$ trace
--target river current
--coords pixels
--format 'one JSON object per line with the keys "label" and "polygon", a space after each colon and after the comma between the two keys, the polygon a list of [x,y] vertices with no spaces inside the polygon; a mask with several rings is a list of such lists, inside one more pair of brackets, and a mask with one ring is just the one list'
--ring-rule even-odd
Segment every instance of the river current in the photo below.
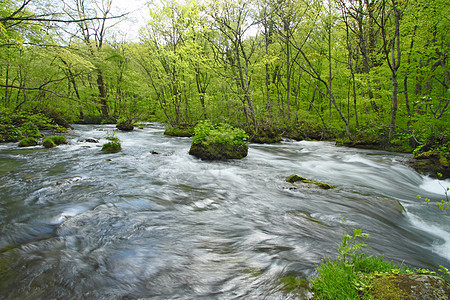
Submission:
{"label": "river current", "polygon": [[[0,144],[0,299],[287,299],[294,296],[285,295],[279,285],[280,277],[290,274],[308,279],[315,275],[315,268],[325,257],[334,258],[342,235],[358,227],[370,235],[368,253],[414,267],[434,268],[440,265],[450,268],[450,213],[439,211],[434,202],[443,199],[445,187],[450,186],[450,181],[439,181],[420,175],[405,164],[411,155],[338,147],[331,142],[289,141],[268,145],[250,144],[248,156],[241,160],[209,162],[188,155],[191,139],[163,135],[164,127],[159,124],[147,124],[144,128],[129,132],[117,132],[124,150],[115,154],[105,154],[99,151],[107,133],[115,130],[112,125],[76,125],[68,136],[69,143],[49,150],[42,147],[18,148],[16,143]],[[291,173],[335,185],[335,189],[327,190],[306,186],[294,186],[284,180]],[[82,142],[86,137],[99,139],[101,143]],[[431,199],[430,204],[416,198],[418,194]]]}

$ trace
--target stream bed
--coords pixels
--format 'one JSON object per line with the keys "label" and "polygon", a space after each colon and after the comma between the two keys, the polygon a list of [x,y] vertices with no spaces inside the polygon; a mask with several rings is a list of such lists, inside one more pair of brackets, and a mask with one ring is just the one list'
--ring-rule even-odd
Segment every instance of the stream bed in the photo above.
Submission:
{"label": "stream bed", "polygon": [[[69,144],[50,149],[41,147],[18,148],[16,143],[0,144],[0,299],[288,299],[293,296],[283,294],[279,281],[281,277],[290,274],[308,279],[315,275],[315,267],[326,257],[335,258],[341,235],[359,227],[370,236],[368,253],[415,267],[434,268],[440,265],[450,268],[450,213],[440,211],[434,203],[444,198],[444,191],[450,181],[440,181],[418,174],[406,164],[411,155],[340,147],[330,142],[286,141],[276,144],[249,144],[249,155],[245,159],[213,162],[200,160],[188,154],[191,139],[165,136],[163,125],[152,123],[131,132],[116,132],[122,142],[122,152],[104,155],[100,150],[107,132],[114,131],[114,125],[77,125],[68,135]],[[296,187],[284,180],[291,173],[334,185],[335,189],[325,190],[314,187]],[[98,139],[100,143],[84,142],[86,138]],[[432,199],[429,205],[417,194]]]}

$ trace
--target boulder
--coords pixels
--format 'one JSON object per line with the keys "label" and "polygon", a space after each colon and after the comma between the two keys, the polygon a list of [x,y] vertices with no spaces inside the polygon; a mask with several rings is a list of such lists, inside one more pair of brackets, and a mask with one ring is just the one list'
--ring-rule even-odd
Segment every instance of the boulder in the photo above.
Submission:
{"label": "boulder", "polygon": [[235,145],[218,143],[210,143],[206,145],[205,143],[192,143],[189,154],[197,157],[204,160],[211,160],[234,159],[240,159],[246,157],[248,153],[248,144]]}
{"label": "boulder", "polygon": [[131,120],[126,120],[124,121],[119,121],[116,126],[119,130],[126,131],[133,131],[134,127],[134,126]]}
{"label": "boulder", "polygon": [[384,273],[380,274],[377,274],[373,285],[372,294],[375,299],[450,299],[450,286],[446,281],[439,277],[435,276],[419,274],[401,274]]}
{"label": "boulder", "polygon": [[31,137],[29,137],[21,140],[18,145],[20,147],[25,147],[36,146],[38,144],[35,138]]}
{"label": "boulder", "polygon": [[[441,179],[446,179],[450,178],[450,165],[449,163],[450,157],[444,155],[438,151],[434,150],[423,152],[415,154],[414,158],[410,160],[409,164],[417,171],[422,174]],[[442,176],[437,175],[439,172]]]}
{"label": "boulder", "polygon": [[116,153],[122,150],[121,145],[119,142],[109,142],[104,144],[103,145],[101,151],[105,152],[106,153]]}

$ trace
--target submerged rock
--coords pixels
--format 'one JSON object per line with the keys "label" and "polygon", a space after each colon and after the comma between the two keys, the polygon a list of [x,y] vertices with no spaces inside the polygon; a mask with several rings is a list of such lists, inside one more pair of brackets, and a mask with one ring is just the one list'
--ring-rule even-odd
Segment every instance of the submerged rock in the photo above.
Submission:
{"label": "submerged rock", "polygon": [[79,139],[78,142],[93,143],[99,143],[99,140],[98,139],[90,138],[82,138],[84,139]]}
{"label": "submerged rock", "polygon": [[315,185],[323,189],[331,189],[335,187],[332,185],[309,179],[299,176],[295,174],[292,174],[286,178],[286,181],[293,184],[298,182],[302,183]]}

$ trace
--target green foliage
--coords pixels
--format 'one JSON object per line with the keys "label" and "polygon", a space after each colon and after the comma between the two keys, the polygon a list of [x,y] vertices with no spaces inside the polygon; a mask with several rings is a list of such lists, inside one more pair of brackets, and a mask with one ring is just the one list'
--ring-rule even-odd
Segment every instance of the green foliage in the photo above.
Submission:
{"label": "green foliage", "polygon": [[121,145],[120,143],[116,142],[109,142],[104,144],[103,143],[101,151],[108,153],[114,153],[118,152],[122,150]]}
{"label": "green foliage", "polygon": [[101,151],[105,152],[106,153],[114,153],[118,152],[122,150],[121,144],[121,140],[116,136],[116,132],[114,131],[110,133],[109,132],[107,133],[105,139],[109,140],[109,142],[102,145],[102,147]]}
{"label": "green foliage", "polygon": [[338,248],[338,251],[340,255],[340,259],[347,263],[351,264],[363,258],[366,254],[362,250],[363,248],[369,246],[365,243],[359,241],[364,238],[369,239],[370,235],[366,233],[363,233],[361,229],[353,229],[353,235],[345,234],[341,237],[341,242]]}
{"label": "green foliage", "polygon": [[50,136],[52,137],[48,137],[53,140],[53,141],[56,145],[67,144],[67,140],[65,136]]}
{"label": "green foliage", "polygon": [[193,126],[185,125],[180,125],[174,126],[170,125],[166,125],[166,127],[164,133],[166,135],[182,137],[192,137],[195,133],[194,128]]}
{"label": "green foliage", "polygon": [[195,134],[192,139],[194,144],[198,144],[202,143],[206,145],[214,143],[215,144],[225,144],[233,146],[239,146],[247,144],[248,136],[243,129],[235,128],[228,124],[221,123],[217,124],[213,124],[208,121],[200,121],[195,128],[194,131]]}
{"label": "green foliage", "polygon": [[33,146],[37,145],[37,143],[36,139],[32,137],[27,137],[29,138],[25,138],[20,141],[18,145],[20,147],[26,147]]}
{"label": "green foliage", "polygon": [[117,121],[116,127],[121,130],[126,131],[132,131],[134,129],[134,125],[132,121],[133,120],[125,119],[121,119]]}
{"label": "green foliage", "polygon": [[48,137],[43,140],[43,144],[45,148],[51,148],[56,147],[56,145],[52,138],[50,137]]}
{"label": "green foliage", "polygon": [[45,148],[52,148],[58,145],[65,144],[67,144],[67,140],[66,137],[62,136],[48,136],[50,137],[46,137],[43,141],[43,144]]}
{"label": "green foliage", "polygon": [[122,141],[116,136],[116,132],[114,131],[112,132],[108,132],[105,137],[105,139],[109,140],[110,142],[119,143]]}

